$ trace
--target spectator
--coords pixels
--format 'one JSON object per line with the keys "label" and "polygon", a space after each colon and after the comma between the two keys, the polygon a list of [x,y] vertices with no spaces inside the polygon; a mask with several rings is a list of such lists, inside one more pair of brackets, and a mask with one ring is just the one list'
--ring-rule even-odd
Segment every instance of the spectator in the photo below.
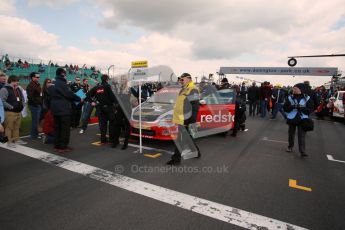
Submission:
{"label": "spectator", "polygon": [[85,94],[88,92],[89,92],[90,88],[90,85],[88,83],[88,79],[84,78],[86,79],[83,79],[83,82],[82,87]]}
{"label": "spectator", "polygon": [[5,115],[5,134],[8,138],[8,147],[15,148],[17,144],[25,144],[27,143],[19,139],[19,131],[21,123],[21,112],[24,107],[24,98],[21,90],[18,86],[19,81],[17,76],[12,75],[8,79],[8,83],[0,91],[0,97],[4,105]]}
{"label": "spectator", "polygon": [[235,137],[237,136],[237,132],[240,128],[243,132],[245,130],[245,126],[246,116],[245,111],[246,113],[246,104],[243,96],[240,95],[240,91],[239,93],[238,91],[235,104],[235,113],[233,129],[231,136]]}
{"label": "spectator", "polygon": [[223,78],[221,81],[221,84],[218,88],[218,90],[229,88],[230,88],[230,84],[228,83],[228,79],[227,78]]}
{"label": "spectator", "polygon": [[251,87],[248,88],[248,92],[249,110],[249,116],[255,116],[257,107],[258,107],[259,101],[259,88],[257,87],[255,82],[253,82]]}
{"label": "spectator", "polygon": [[4,73],[0,72],[0,90],[6,85],[7,79],[7,75]]}
{"label": "spectator", "polygon": [[42,107],[42,91],[41,87],[39,83],[40,75],[36,72],[32,72],[30,75],[31,80],[26,89],[28,98],[28,105],[31,112],[31,116],[32,118],[30,136],[32,139],[36,139],[39,137],[38,126],[39,128],[39,123]]}
{"label": "spectator", "polygon": [[318,119],[324,119],[324,116],[327,115],[328,115],[327,104],[327,93],[328,95],[326,88],[323,86],[321,86],[319,92],[318,96],[318,100],[317,100],[319,103],[317,107],[316,105],[316,114]]}
{"label": "spectator", "polygon": [[82,111],[81,128],[79,132],[81,134],[82,134],[86,131],[94,106],[90,105],[93,101],[94,100],[89,97],[89,91],[90,87],[87,79],[83,79],[83,83],[82,87],[84,92],[86,95],[86,97],[84,101]]}
{"label": "spectator", "polygon": [[247,96],[247,87],[245,86],[245,82],[243,82],[241,87],[240,88],[240,95],[239,95],[242,99],[245,103],[246,102]]}
{"label": "spectator", "polygon": [[315,91],[312,90],[310,84],[310,82],[308,81],[304,81],[305,87],[305,94],[311,97],[312,102],[313,100],[314,107],[314,111],[317,107],[318,103],[317,97]]}
{"label": "spectator", "polygon": [[[48,92],[48,88],[52,85],[52,81],[50,78],[46,78],[44,81],[42,89],[42,108],[40,116],[40,122],[39,129],[41,129],[42,129],[44,121],[45,114],[47,113],[50,108],[50,102],[51,98]],[[43,130],[39,130],[41,131]]]}
{"label": "spectator", "polygon": [[260,88],[260,100],[261,116],[262,118],[266,117],[266,113],[268,109],[269,111],[269,104],[272,93],[272,91],[269,85],[269,82],[264,82],[262,86]]}
{"label": "spectator", "polygon": [[51,110],[47,110],[49,111],[45,114],[43,126],[43,133],[44,133],[42,137],[42,142],[45,144],[51,144],[55,142],[54,122],[54,118],[52,113]]}
{"label": "spectator", "polygon": [[[81,128],[79,132],[79,134],[81,134],[85,133],[86,129],[87,129],[90,118],[93,110],[96,104],[96,98],[94,97],[91,98],[88,92],[84,101],[82,116],[81,121]],[[100,120],[100,116],[98,116],[99,118]],[[101,123],[100,121],[99,119],[99,123]],[[94,87],[98,87],[98,84],[97,86]],[[92,92],[92,89],[91,90]]]}
{"label": "spectator", "polygon": [[203,98],[209,95],[216,94],[217,90],[214,86],[208,83],[206,78],[204,77],[203,77],[199,85],[199,91],[201,95],[201,98]]}
{"label": "spectator", "polygon": [[[72,128],[76,128],[79,127],[80,120],[82,111],[82,108],[83,104],[81,103],[77,103],[79,104],[72,103],[72,109],[71,126]],[[70,86],[73,93],[77,93],[79,90],[83,89],[82,84],[81,86],[80,78],[78,77],[76,77],[75,80]]]}
{"label": "spectator", "polygon": [[16,68],[17,67],[22,68],[23,67],[23,63],[21,59],[20,58],[17,62]]}
{"label": "spectator", "polygon": [[29,63],[25,60],[24,65],[23,63],[23,68],[29,68],[30,67]]}
{"label": "spectator", "polygon": [[272,98],[273,110],[271,119],[276,119],[277,113],[280,112],[284,118],[285,119],[287,118],[283,109],[283,105],[285,101],[286,96],[286,92],[282,89],[280,84],[277,84],[272,92]]}
{"label": "spectator", "polygon": [[82,100],[77,96],[75,95],[67,85],[66,72],[63,68],[58,68],[56,71],[56,78],[55,85],[48,88],[48,92],[51,97],[51,101],[50,106],[52,112],[54,116],[54,121],[55,139],[54,144],[55,148],[54,150],[60,153],[64,153],[73,150],[68,146],[70,137],[71,115],[71,103],[75,102],[79,102]]}
{"label": "spectator", "polygon": [[44,65],[39,65],[38,73],[39,72],[40,73],[44,73],[45,71],[45,65],[43,64]]}
{"label": "spectator", "polygon": [[1,99],[0,100],[0,142],[3,143],[7,142],[7,137],[5,137],[4,133],[4,129],[5,130],[3,126],[5,119],[5,113],[3,103]]}

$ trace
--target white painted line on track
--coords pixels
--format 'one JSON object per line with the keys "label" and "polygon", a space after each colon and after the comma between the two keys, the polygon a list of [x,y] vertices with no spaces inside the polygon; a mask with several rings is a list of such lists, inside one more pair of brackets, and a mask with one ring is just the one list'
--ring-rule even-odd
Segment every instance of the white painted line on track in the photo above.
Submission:
{"label": "white painted line on track", "polygon": [[328,160],[342,163],[345,163],[345,161],[338,160],[334,159],[332,155],[327,155]]}
{"label": "white painted line on track", "polygon": [[96,167],[79,162],[53,154],[19,145],[15,148],[8,148],[7,145],[0,145],[0,147],[31,157],[56,166],[88,177],[114,186],[156,200],[209,217],[248,229],[304,229],[304,228],[264,216],[242,210],[186,194],[144,182],[109,171],[104,170]]}
{"label": "white painted line on track", "polygon": [[[174,153],[174,152],[162,149],[152,148],[153,147],[142,146],[142,149],[155,151],[169,153],[167,154],[173,155]],[[140,146],[138,145],[129,143],[128,146],[135,147],[135,148],[139,148]]]}
{"label": "white painted line on track", "polygon": [[265,141],[274,142],[279,143],[283,143],[288,144],[288,142],[284,141],[276,140],[268,139],[268,137],[264,137],[260,140]]}

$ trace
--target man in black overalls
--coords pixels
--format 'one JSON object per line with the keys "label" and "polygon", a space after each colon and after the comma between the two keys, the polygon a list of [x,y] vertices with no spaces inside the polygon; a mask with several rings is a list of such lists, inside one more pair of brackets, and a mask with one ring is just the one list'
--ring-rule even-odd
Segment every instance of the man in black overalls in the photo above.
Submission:
{"label": "man in black overalls", "polygon": [[[107,135],[107,129],[109,129],[109,140],[112,144],[112,147],[116,147],[118,144],[118,139],[119,133],[115,127],[116,123],[116,113],[115,115],[116,110],[115,108],[118,104],[115,96],[112,91],[111,87],[108,83],[109,77],[108,75],[101,75],[101,83],[98,87],[94,87],[90,92],[90,97],[94,97],[96,100],[96,102],[92,102],[92,106],[96,106],[98,113],[99,120],[100,124],[101,138],[101,143],[103,144],[107,143],[106,133]],[[109,126],[107,125],[109,121]]]}

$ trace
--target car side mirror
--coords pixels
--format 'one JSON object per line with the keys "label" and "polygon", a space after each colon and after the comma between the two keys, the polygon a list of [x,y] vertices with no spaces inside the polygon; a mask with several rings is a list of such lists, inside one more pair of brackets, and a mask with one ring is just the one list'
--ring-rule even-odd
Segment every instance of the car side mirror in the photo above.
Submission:
{"label": "car side mirror", "polygon": [[202,105],[206,105],[206,101],[205,100],[201,100],[198,102]]}

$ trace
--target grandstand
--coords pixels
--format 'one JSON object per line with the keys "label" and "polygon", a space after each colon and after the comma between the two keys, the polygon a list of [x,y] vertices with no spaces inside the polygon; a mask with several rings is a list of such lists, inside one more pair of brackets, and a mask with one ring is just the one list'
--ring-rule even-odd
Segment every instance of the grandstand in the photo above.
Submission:
{"label": "grandstand", "polygon": [[77,65],[68,65],[58,66],[56,63],[55,65],[50,61],[46,64],[42,64],[42,62],[36,62],[32,59],[23,59],[24,60],[30,60],[27,65],[17,63],[20,59],[22,62],[21,58],[16,58],[10,57],[6,54],[7,55],[2,55],[0,62],[0,70],[5,73],[9,76],[14,75],[18,76],[20,80],[20,84],[24,86],[30,82],[29,74],[32,72],[38,72],[40,75],[40,83],[42,84],[45,79],[48,78],[54,79],[57,68],[61,67],[66,69],[67,75],[67,81],[74,81],[75,77],[79,77],[82,79],[88,79],[90,85],[95,85],[100,77],[101,73],[100,71],[93,68],[86,68],[86,66],[74,68]]}

